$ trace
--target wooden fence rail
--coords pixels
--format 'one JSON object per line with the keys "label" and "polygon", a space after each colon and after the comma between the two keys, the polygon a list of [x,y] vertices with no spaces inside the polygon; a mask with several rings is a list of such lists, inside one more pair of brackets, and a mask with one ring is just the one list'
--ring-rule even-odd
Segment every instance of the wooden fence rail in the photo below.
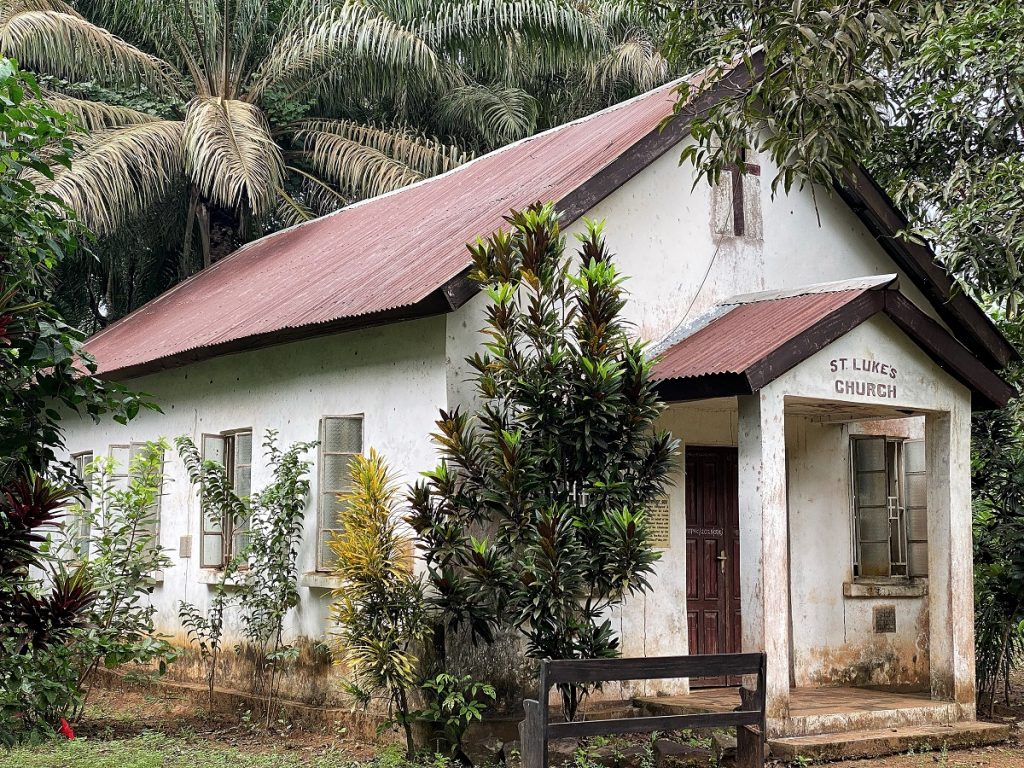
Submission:
{"label": "wooden fence rail", "polygon": [[[737,732],[737,756],[739,764],[748,768],[763,768],[765,756],[765,678],[766,658],[764,653],[749,653],[660,657],[578,660],[546,660],[541,662],[539,674],[539,700],[524,700],[525,718],[520,727],[523,768],[548,768],[548,743],[551,739],[633,733],[666,732],[684,729],[703,729],[735,727]],[[699,679],[742,675],[756,676],[756,689],[739,688],[741,703],[737,710],[725,712],[592,720],[573,722],[549,722],[548,700],[551,687],[558,685],[621,681],[678,678]]]}

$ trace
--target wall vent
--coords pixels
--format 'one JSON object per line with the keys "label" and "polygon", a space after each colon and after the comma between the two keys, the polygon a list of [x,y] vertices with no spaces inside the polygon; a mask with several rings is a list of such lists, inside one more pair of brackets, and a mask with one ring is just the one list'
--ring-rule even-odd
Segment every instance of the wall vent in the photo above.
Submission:
{"label": "wall vent", "polygon": [[873,610],[873,616],[874,632],[877,634],[887,634],[896,633],[897,629],[896,620],[896,612],[894,604],[875,607]]}
{"label": "wall vent", "polygon": [[179,538],[179,558],[191,558],[192,542],[192,535],[186,535]]}

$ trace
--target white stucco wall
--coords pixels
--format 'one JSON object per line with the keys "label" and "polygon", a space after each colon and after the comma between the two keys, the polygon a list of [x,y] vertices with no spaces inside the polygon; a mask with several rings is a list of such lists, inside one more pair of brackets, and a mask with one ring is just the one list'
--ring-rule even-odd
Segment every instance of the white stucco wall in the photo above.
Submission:
{"label": "white stucco wall", "polygon": [[[164,413],[144,412],[127,426],[73,419],[65,420],[69,452],[92,450],[96,456],[107,453],[108,445],[188,435],[199,445],[202,434],[242,428],[253,429],[252,489],[261,489],[269,480],[269,469],[263,457],[263,435],[268,428],[278,430],[279,446],[317,439],[321,416],[364,414],[364,450],[374,447],[384,455],[402,481],[413,481],[419,472],[432,468],[437,461],[427,436],[446,401],[444,370],[444,318],[438,317],[310,340],[223,357],[129,381],[128,386],[151,394]],[[167,454],[165,496],[162,501],[160,539],[173,562],[153,594],[158,628],[183,643],[176,614],[181,599],[206,607],[212,588],[202,581],[199,564],[199,502],[180,459],[173,449]],[[287,635],[323,638],[329,591],[301,586],[302,604],[288,616]],[[317,466],[313,451],[312,488],[299,562],[302,573],[315,570]],[[180,537],[192,535],[192,558],[178,558]],[[229,620],[229,643],[237,636],[238,623]]]}
{"label": "white stucco wall", "polygon": [[[970,575],[970,555],[956,550],[948,557],[951,537],[970,537],[969,483],[970,453],[967,441],[952,442],[947,465],[929,466],[930,486],[942,486],[943,479],[968,492],[951,508],[929,496],[929,540],[930,592],[929,597],[844,597],[843,584],[853,580],[853,556],[850,499],[849,436],[854,433],[897,434],[940,441],[943,436],[923,434],[921,419],[890,421],[888,428],[875,424],[842,425],[819,423],[815,418],[789,415],[786,419],[790,560],[792,679],[798,685],[853,683],[927,688],[932,674],[939,678],[953,672],[949,653],[930,654],[930,649],[947,634],[970,632],[972,616],[959,595],[950,595],[945,574]],[[947,413],[958,423],[970,420],[970,394],[966,388],[942,370],[886,318],[878,316],[855,329],[768,386],[761,397],[786,399],[793,396],[876,406],[882,404],[919,412]],[[836,392],[836,379],[874,380],[898,386],[896,398],[884,400],[840,394]],[[898,367],[895,379],[878,373],[833,373],[831,361],[841,358],[877,361]],[[874,634],[871,611],[881,604],[896,608],[897,633]],[[937,623],[930,607],[937,601],[946,605],[943,623]]]}

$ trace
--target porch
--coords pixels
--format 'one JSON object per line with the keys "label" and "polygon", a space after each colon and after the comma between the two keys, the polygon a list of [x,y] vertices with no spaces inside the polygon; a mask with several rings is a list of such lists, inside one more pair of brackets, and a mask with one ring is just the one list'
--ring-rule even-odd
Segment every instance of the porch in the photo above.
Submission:
{"label": "porch", "polygon": [[[821,760],[857,758],[904,752],[910,749],[936,749],[975,746],[999,743],[1009,737],[1009,726],[961,720],[959,707],[952,702],[933,700],[927,692],[898,693],[853,687],[795,688],[790,690],[790,736],[769,739],[772,757],[790,761],[800,756]],[[660,715],[731,711],[740,705],[738,688],[722,688],[693,689],[690,694],[664,697],[637,697],[632,703],[645,714]]]}
{"label": "porch", "polygon": [[[827,735],[826,742],[877,738],[893,729],[940,728],[934,737],[943,739],[954,726],[973,737],[991,729],[975,727],[970,495],[970,415],[973,408],[1004,400],[1003,382],[960,354],[944,329],[909,303],[890,277],[856,283],[811,287],[801,292],[736,297],[665,341],[654,374],[668,407],[661,423],[684,442],[685,472],[668,496],[667,513],[686,537],[666,538],[672,566],[685,584],[686,635],[674,653],[767,652],[768,737],[779,743]],[[647,709],[736,707],[737,693],[731,689],[687,690],[666,685],[633,693]],[[668,617],[671,605],[652,605],[645,619]]]}

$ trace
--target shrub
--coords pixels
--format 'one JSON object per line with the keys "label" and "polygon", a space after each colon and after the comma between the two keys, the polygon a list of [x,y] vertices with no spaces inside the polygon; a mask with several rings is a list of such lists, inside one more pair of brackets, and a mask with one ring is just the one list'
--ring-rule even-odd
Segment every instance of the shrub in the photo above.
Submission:
{"label": "shrub", "polygon": [[[164,456],[168,446],[164,440],[146,443],[126,467],[119,467],[112,457],[99,457],[86,468],[91,481],[92,501],[86,508],[78,506],[71,508],[72,523],[90,535],[72,540],[72,554],[100,593],[89,609],[87,625],[74,633],[69,650],[74,656],[80,686],[84,688],[100,665],[111,668],[126,664],[148,666],[155,663],[160,675],[178,653],[155,629],[154,618],[157,608],[149,601],[156,583],[154,578],[172,563],[159,544],[159,506],[163,483]],[[82,526],[77,518],[85,518]]]}
{"label": "shrub", "polygon": [[9,746],[31,735],[50,735],[61,717],[68,716],[81,700],[77,670],[67,649],[71,637],[86,621],[89,610],[99,595],[82,568],[67,574],[56,559],[47,556],[46,531],[57,527],[61,509],[72,494],[71,490],[55,486],[38,475],[30,474],[24,478],[10,482],[0,490],[0,604],[0,627],[0,743]]}
{"label": "shrub", "polygon": [[346,688],[361,703],[368,705],[374,697],[383,697],[394,720],[404,728],[409,757],[414,751],[408,693],[415,683],[418,664],[417,645],[423,641],[427,626],[422,580],[413,574],[411,561],[412,543],[410,536],[403,532],[397,505],[398,487],[390,470],[381,456],[371,449],[368,457],[356,456],[351,463],[352,491],[341,498],[339,517],[343,533],[329,543],[337,557],[334,572],[342,582],[335,592],[332,615],[337,624],[334,646],[339,660],[347,666],[350,677]]}
{"label": "shrub", "polygon": [[[644,507],[664,491],[677,441],[653,428],[662,408],[649,375],[652,363],[642,342],[630,339],[622,313],[625,303],[622,281],[606,248],[600,224],[587,223],[575,268],[570,266],[554,206],[548,203],[509,215],[510,232],[499,231],[471,248],[475,265],[470,277],[486,291],[486,351],[467,359],[475,372],[477,403],[474,414],[442,411],[435,440],[443,461],[411,490],[409,520],[417,533],[429,576],[431,606],[436,617],[435,651],[445,667],[444,632],[467,624],[480,639],[491,640],[499,624],[515,626],[526,638],[528,655],[535,658],[598,658],[616,655],[619,643],[605,610],[628,594],[644,592],[658,556],[647,540]],[[572,719],[585,691],[575,686],[560,688],[565,712]]]}

